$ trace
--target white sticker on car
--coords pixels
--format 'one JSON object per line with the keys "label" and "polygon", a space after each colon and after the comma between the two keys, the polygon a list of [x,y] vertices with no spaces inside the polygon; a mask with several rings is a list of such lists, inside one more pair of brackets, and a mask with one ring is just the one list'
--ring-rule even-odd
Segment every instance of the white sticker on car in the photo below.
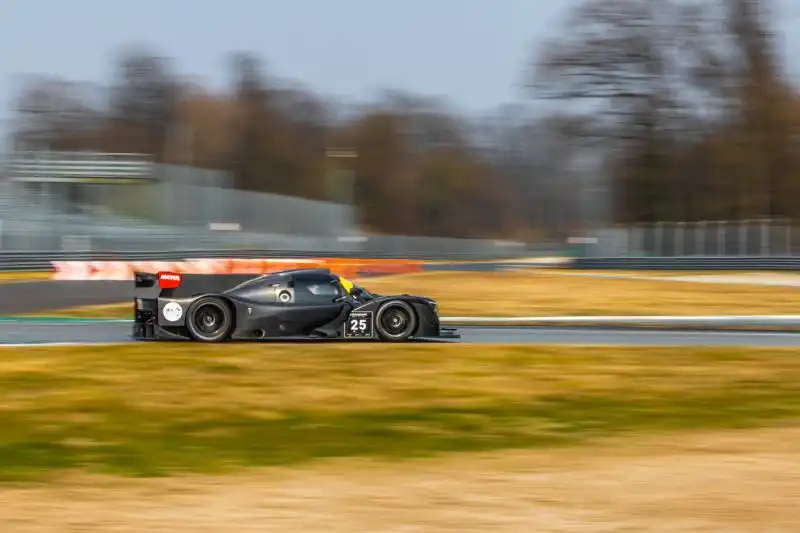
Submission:
{"label": "white sticker on car", "polygon": [[162,313],[164,317],[167,321],[174,322],[178,321],[182,317],[183,311],[181,305],[176,302],[168,302],[164,307]]}

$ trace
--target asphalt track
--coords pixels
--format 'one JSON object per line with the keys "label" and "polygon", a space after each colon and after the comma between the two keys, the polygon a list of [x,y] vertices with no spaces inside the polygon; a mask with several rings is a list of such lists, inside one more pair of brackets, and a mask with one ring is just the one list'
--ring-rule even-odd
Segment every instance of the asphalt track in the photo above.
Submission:
{"label": "asphalt track", "polygon": [[0,315],[9,315],[34,313],[53,309],[117,303],[133,299],[134,289],[132,281],[48,281],[35,281],[0,283]]}
{"label": "asphalt track", "polygon": [[[800,334],[783,332],[683,331],[625,329],[529,327],[483,327],[469,326],[459,328],[462,338],[458,341],[442,341],[449,342],[495,344],[499,343],[530,344],[611,345],[640,346],[742,346],[765,347],[800,347]],[[129,321],[94,321],[88,320],[42,321],[2,320],[0,324],[0,345],[17,346],[44,344],[101,344],[134,342],[130,339],[131,326]],[[157,345],[167,347],[172,342]]]}

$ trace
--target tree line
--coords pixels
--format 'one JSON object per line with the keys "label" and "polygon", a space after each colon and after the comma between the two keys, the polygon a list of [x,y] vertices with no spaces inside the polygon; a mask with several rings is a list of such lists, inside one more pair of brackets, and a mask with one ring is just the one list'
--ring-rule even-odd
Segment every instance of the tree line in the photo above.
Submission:
{"label": "tree line", "polygon": [[[270,73],[260,58],[250,53],[234,53],[229,60],[229,89],[216,92],[179,76],[171,63],[152,50],[129,47],[118,56],[114,76],[107,87],[98,88],[50,76],[31,78],[17,96],[13,134],[16,146],[38,149],[145,153],[155,161],[230,171],[236,188],[355,203],[365,229],[377,232],[466,237],[557,237],[607,224],[799,216],[796,170],[800,161],[800,99],[783,66],[775,31],[776,15],[769,0],[585,0],[569,14],[558,33],[537,45],[525,70],[527,84],[524,102],[498,106],[494,111],[473,117],[457,111],[446,101],[400,91],[387,91],[366,104],[341,103]],[[331,149],[357,155],[353,158],[331,157]]]}
{"label": "tree line", "polygon": [[797,217],[800,213],[798,182],[800,108],[797,89],[790,83],[779,50],[775,21],[781,15],[770,0],[588,0],[572,13],[569,21],[570,35],[547,43],[532,77],[532,89],[570,109],[570,114],[581,124],[580,135],[588,149],[600,154],[611,185],[615,220],[623,223]]}

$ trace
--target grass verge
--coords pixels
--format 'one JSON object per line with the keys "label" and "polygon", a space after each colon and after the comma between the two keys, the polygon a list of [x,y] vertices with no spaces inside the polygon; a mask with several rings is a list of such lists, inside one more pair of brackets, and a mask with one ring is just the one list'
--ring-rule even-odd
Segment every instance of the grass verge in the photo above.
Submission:
{"label": "grass verge", "polygon": [[42,272],[0,272],[0,283],[9,282],[36,281],[49,280],[52,276],[51,272],[44,271]]}
{"label": "grass verge", "polygon": [[122,347],[1,349],[0,353],[0,475],[8,480],[67,469],[130,475],[164,475],[175,472],[218,472],[251,466],[290,465],[323,458],[350,457],[410,458],[443,453],[577,445],[598,437],[684,429],[740,428],[771,424],[800,417],[800,359],[792,349],[743,349],[599,348],[515,346],[347,346],[287,345],[220,347],[139,345]]}
{"label": "grass verge", "polygon": [[[367,279],[359,281],[368,289],[383,294],[411,293],[433,297],[439,301],[442,314],[448,316],[648,315],[779,314],[795,314],[800,306],[800,288],[732,284],[690,283],[653,280],[598,278],[565,275],[543,271],[477,273],[469,272],[437,272]],[[131,301],[114,305],[96,306],[39,313],[38,315],[131,318]]]}
{"label": "grass verge", "polygon": [[786,277],[790,278],[797,277],[797,273],[792,271],[778,270],[773,271],[765,270],[641,270],[637,269],[623,270],[599,270],[591,269],[587,270],[575,269],[566,269],[556,271],[565,274],[572,273],[589,275],[594,274],[605,275],[647,277],[656,278],[687,277],[722,276],[731,276],[764,277],[771,276]]}

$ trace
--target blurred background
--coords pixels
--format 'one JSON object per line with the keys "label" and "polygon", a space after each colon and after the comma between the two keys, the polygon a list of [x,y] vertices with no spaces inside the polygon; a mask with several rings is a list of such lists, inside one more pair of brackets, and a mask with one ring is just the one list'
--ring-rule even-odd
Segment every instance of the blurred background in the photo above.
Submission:
{"label": "blurred background", "polygon": [[233,3],[92,1],[38,3],[8,0],[0,7],[0,100],[3,106],[0,133],[5,140],[0,173],[0,251],[137,251],[243,249],[327,253],[342,251],[387,255],[512,256],[554,254],[614,256],[671,255],[800,255],[800,63],[792,52],[800,48],[800,7],[787,0],[566,0],[560,2],[456,0],[384,2],[238,1]]}

